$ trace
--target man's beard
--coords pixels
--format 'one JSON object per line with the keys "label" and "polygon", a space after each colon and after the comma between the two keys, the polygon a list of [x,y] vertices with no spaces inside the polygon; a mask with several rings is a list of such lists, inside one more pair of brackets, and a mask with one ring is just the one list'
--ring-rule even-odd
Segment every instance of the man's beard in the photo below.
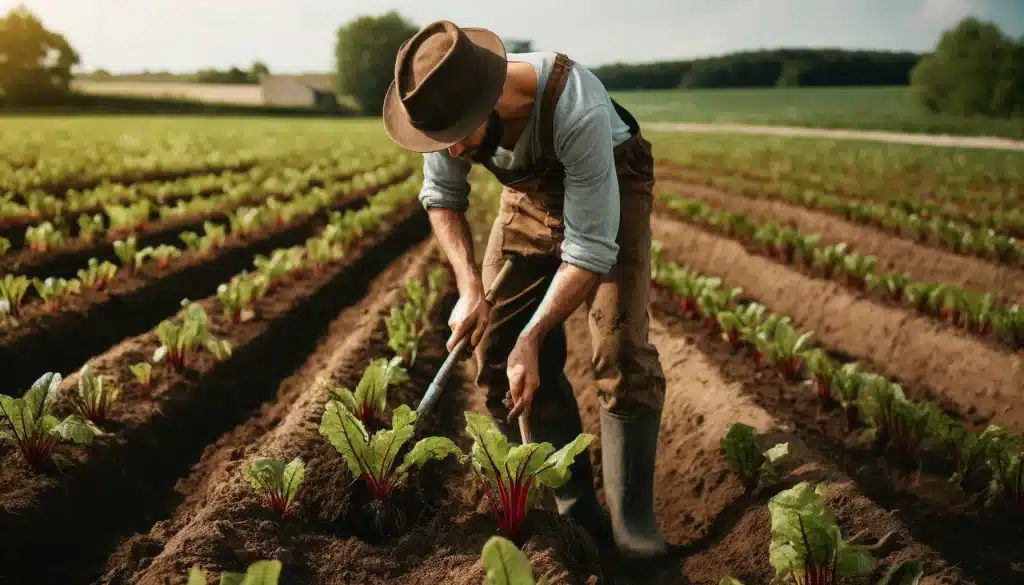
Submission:
{"label": "man's beard", "polygon": [[479,147],[474,150],[471,157],[474,162],[482,163],[492,158],[501,142],[503,137],[503,123],[497,112],[492,110],[489,116],[484,138]]}

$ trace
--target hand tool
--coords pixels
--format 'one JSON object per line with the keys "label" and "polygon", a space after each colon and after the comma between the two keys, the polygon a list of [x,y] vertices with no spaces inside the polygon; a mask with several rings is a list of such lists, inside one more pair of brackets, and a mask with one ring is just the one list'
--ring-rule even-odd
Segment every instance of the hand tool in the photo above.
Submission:
{"label": "hand tool", "polygon": [[[422,417],[434,407],[440,396],[441,390],[450,378],[455,364],[465,353],[469,348],[472,331],[468,331],[459,341],[440,367],[438,371],[416,409],[418,419]],[[505,263],[485,293],[485,298],[488,303],[493,303],[502,284],[510,272],[513,262],[512,258],[506,258]]]}

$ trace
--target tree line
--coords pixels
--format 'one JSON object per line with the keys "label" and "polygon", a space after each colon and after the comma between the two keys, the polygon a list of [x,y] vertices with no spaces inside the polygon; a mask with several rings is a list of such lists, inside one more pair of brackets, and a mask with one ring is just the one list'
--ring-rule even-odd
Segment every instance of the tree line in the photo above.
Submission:
{"label": "tree line", "polygon": [[[934,114],[997,116],[1024,116],[1024,40],[1007,37],[996,24],[969,17],[943,33],[933,51],[922,55],[907,52],[853,51],[834,49],[783,49],[740,52],[713,58],[635,64],[619,63],[592,68],[609,90],[627,90],[766,87],[908,85],[921,109]],[[0,19],[0,105],[42,104],[60,101],[69,95],[73,67],[81,63],[79,56],[62,34],[45,29],[39,18],[20,5]],[[394,59],[400,47],[419,27],[394,10],[380,15],[364,15],[339,26],[334,44],[337,95],[352,96],[364,114],[378,116],[394,72]],[[210,83],[257,83],[270,69],[260,61],[247,68],[207,69],[195,73],[195,81]],[[505,39],[510,52],[534,51],[531,41],[523,39]]]}
{"label": "tree line", "polygon": [[772,50],[746,51],[708,58],[638,64],[618,63],[592,68],[595,74],[610,91],[686,88],[687,89],[745,87],[851,86],[894,85],[908,85],[911,71],[921,58],[920,54],[904,52],[862,51],[834,49],[776,49]]}

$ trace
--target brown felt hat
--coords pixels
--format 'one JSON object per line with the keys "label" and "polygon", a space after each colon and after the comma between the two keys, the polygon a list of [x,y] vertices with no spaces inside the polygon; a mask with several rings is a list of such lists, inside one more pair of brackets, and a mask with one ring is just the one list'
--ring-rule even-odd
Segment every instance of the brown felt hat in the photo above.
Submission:
{"label": "brown felt hat", "polygon": [[386,130],[392,141],[408,150],[421,153],[443,150],[470,136],[488,117],[498,100],[506,78],[507,60],[505,47],[499,37],[491,31],[480,28],[461,28],[449,21],[441,20],[426,25],[402,45],[397,54],[393,81],[387,92],[383,109],[383,119]]}

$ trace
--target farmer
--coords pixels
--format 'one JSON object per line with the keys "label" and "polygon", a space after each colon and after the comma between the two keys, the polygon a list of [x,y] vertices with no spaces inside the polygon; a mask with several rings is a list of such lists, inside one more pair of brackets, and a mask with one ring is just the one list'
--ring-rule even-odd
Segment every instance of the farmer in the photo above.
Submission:
{"label": "farmer", "polygon": [[[648,323],[653,165],[650,143],[641,136],[635,118],[613,101],[595,75],[561,53],[506,54],[503,43],[493,32],[437,20],[423,28],[401,46],[383,110],[384,125],[393,142],[411,151],[424,153],[424,181],[419,197],[455,274],[460,297],[450,317],[449,352],[464,335],[470,334],[478,367],[477,385],[487,391],[487,406],[509,440],[520,441],[515,419],[525,411],[533,441],[547,441],[560,448],[583,431],[573,390],[564,372],[567,348],[563,322],[584,302],[588,312],[593,371],[599,388],[603,483],[611,519],[598,504],[588,452],[576,457],[569,482],[554,492],[560,513],[569,515],[600,542],[631,558],[651,557],[667,551],[653,510],[653,477],[660,419],[666,385],[656,348],[648,341]],[[466,177],[474,162],[484,165],[505,187],[480,270],[476,267],[470,228],[465,215],[470,187]],[[493,307],[484,299],[485,291],[508,255],[517,259]]]}

